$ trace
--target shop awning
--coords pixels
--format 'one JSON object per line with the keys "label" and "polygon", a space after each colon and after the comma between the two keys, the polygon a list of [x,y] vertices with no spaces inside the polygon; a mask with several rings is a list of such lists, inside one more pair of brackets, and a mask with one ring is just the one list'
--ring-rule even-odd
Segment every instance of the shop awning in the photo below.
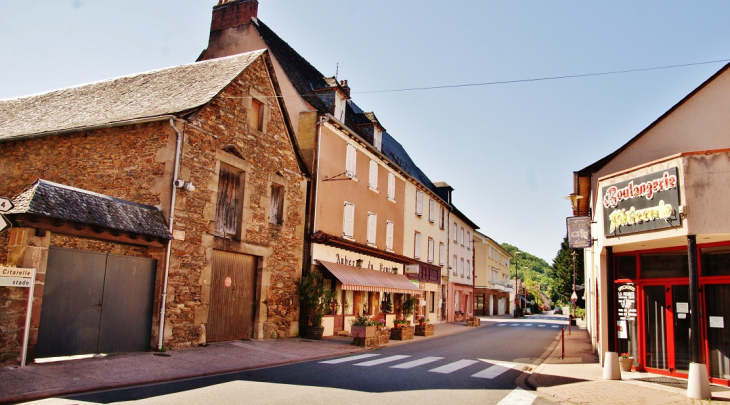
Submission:
{"label": "shop awning", "polygon": [[346,265],[323,261],[318,261],[336,278],[342,283],[342,290],[382,292],[413,294],[420,292],[419,288],[404,276],[375,270],[355,267]]}

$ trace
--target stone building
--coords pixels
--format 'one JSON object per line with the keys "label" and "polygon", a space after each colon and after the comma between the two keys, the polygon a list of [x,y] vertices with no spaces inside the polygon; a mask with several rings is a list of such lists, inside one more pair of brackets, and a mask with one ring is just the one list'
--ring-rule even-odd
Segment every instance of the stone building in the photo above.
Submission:
{"label": "stone building", "polygon": [[[35,267],[38,273],[31,322],[29,358],[88,353],[144,350],[154,347],[182,348],[220,340],[285,338],[298,335],[298,299],[296,283],[301,276],[308,177],[291,130],[269,54],[266,50],[180,66],[0,102],[0,176],[0,195],[14,199],[15,206],[7,215],[14,228],[0,235],[0,263],[22,267]],[[0,361],[13,364],[19,360],[28,291],[0,286]]]}

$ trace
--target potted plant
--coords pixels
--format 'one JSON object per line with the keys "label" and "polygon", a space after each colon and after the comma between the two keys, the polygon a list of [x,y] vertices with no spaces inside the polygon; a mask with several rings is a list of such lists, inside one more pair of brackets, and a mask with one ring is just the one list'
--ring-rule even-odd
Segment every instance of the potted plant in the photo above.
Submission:
{"label": "potted plant", "polygon": [[634,360],[633,356],[629,353],[621,353],[619,357],[619,360],[621,371],[630,372],[633,365]]}
{"label": "potted plant", "polygon": [[398,318],[394,320],[394,328],[398,329],[402,327],[405,323],[406,322],[402,317],[398,317]]}
{"label": "potted plant", "polygon": [[357,338],[370,338],[374,337],[377,323],[371,320],[368,316],[364,315],[358,315],[356,318],[350,321],[351,327],[350,336]]}
{"label": "potted plant", "polygon": [[304,336],[305,338],[318,340],[322,338],[324,329],[322,322],[324,316],[332,311],[331,303],[335,298],[335,293],[327,286],[324,283],[322,273],[313,271],[302,278],[299,284],[300,299],[306,319],[307,325],[304,330]]}
{"label": "potted plant", "polygon": [[430,319],[429,319],[424,316],[420,316],[419,320],[419,324],[422,326],[426,324],[426,323],[430,321]]}
{"label": "potted plant", "polygon": [[[418,298],[412,295],[409,295],[404,299],[402,308],[403,314],[403,318],[407,320],[413,313],[417,302]],[[409,321],[405,322],[409,323]]]}

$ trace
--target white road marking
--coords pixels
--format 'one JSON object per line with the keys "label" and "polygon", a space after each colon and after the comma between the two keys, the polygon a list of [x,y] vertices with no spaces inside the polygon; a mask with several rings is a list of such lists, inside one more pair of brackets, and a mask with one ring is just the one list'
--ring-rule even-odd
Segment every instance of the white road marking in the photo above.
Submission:
{"label": "white road marking", "polygon": [[353,364],[356,366],[362,366],[367,367],[381,364],[395,361],[410,357],[409,355],[394,355],[396,356],[391,356],[374,360],[369,361],[361,363]]}
{"label": "white road marking", "polygon": [[478,373],[472,375],[472,377],[490,379],[492,379],[509,370],[516,365],[514,363],[503,362],[505,363],[498,363]]}
{"label": "white road marking", "polygon": [[443,357],[426,357],[421,359],[408,362],[393,366],[390,368],[407,369],[415,367],[433,362],[443,359]]}
{"label": "white road marking", "polygon": [[530,323],[528,324],[524,325],[526,326],[531,326],[534,324]]}
{"label": "white road marking", "polygon": [[361,354],[363,355],[359,355],[348,357],[331,360],[323,361],[322,361],[318,363],[331,364],[337,364],[352,361],[358,360],[375,356],[379,356],[381,354]]}
{"label": "white road marking", "polygon": [[506,326],[509,324],[498,324],[498,326]]}
{"label": "white road marking", "polygon": [[547,326],[543,324],[539,324],[541,325],[538,325],[538,327],[542,327],[540,328]]}
{"label": "white road marking", "polygon": [[559,326],[557,325],[553,325],[552,328],[559,328]]}
{"label": "white road marking", "polygon": [[452,372],[469,366],[474,364],[478,362],[477,360],[460,360],[434,369],[429,370],[430,372],[434,372],[438,373],[447,374]]}
{"label": "white road marking", "polygon": [[536,395],[524,390],[520,388],[516,388],[516,389],[512,391],[499,402],[498,401],[497,405],[528,405],[532,404],[537,397]]}
{"label": "white road marking", "polygon": [[521,325],[519,324],[512,324],[511,326],[513,327]]}

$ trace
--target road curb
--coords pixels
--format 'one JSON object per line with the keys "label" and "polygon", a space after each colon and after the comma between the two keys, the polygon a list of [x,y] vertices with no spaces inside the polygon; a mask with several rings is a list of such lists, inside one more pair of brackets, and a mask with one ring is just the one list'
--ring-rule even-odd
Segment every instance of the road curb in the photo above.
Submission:
{"label": "road curb", "polygon": [[556,336],[553,341],[543,354],[531,364],[531,370],[525,370],[516,378],[515,383],[522,388],[536,391],[540,387],[530,380],[533,374],[539,374],[539,371],[543,366],[545,360],[550,357],[552,353],[556,350],[561,338],[562,329]]}

